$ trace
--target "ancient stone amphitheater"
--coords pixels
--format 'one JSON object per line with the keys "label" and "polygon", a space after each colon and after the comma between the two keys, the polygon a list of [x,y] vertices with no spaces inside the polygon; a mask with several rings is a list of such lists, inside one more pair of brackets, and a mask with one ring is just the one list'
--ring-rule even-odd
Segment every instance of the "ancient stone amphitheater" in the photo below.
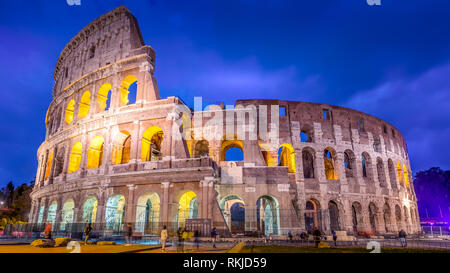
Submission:
{"label": "ancient stone amphitheater", "polygon": [[420,232],[419,217],[405,141],[401,133],[387,122],[355,110],[326,104],[272,100],[238,100],[234,109],[225,109],[223,104],[196,111],[189,108],[177,97],[161,98],[155,77],[155,51],[145,44],[136,20],[126,7],[121,6],[96,19],[79,32],[65,47],[58,58],[54,73],[53,98],[45,118],[47,134],[37,153],[38,165],[35,187],[32,193],[31,223],[53,222],[55,231],[68,232],[79,230],[87,223],[93,223],[96,229],[108,234],[120,233],[125,223],[131,222],[136,236],[157,233],[164,224],[172,231],[180,227],[201,230],[205,235],[213,225],[227,236],[234,234],[283,236],[290,232],[310,231],[316,226],[329,235],[332,229],[350,235],[379,235],[398,232],[401,228],[410,233]]}

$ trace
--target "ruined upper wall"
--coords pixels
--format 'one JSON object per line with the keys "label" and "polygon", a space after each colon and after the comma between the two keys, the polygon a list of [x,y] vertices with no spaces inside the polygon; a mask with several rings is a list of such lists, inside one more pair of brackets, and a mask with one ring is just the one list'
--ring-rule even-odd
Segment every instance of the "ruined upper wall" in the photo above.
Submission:
{"label": "ruined upper wall", "polygon": [[118,60],[140,54],[149,52],[153,64],[155,55],[154,50],[147,46],[151,50],[138,50],[145,46],[143,38],[136,19],[125,6],[121,6],[95,19],[85,27],[65,46],[60,55],[57,62],[54,73],[55,84],[53,88],[53,96],[57,97],[61,90],[84,75],[106,65],[112,64]]}

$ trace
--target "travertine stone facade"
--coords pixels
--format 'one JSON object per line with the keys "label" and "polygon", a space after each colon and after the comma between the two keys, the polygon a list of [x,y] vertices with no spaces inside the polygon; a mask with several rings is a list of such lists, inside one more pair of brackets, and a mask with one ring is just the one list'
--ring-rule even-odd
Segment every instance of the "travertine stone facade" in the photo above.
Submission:
{"label": "travertine stone facade", "polygon": [[[421,230],[405,141],[399,131],[383,120],[351,109],[323,104],[274,100],[244,100],[236,102],[236,106],[255,106],[258,110],[258,123],[262,112],[282,109],[277,132],[279,143],[275,148],[261,140],[258,130],[257,140],[248,137],[256,128],[251,128],[239,137],[234,130],[232,140],[196,138],[199,125],[194,123],[193,127],[186,131],[195,138],[188,140],[181,138],[181,130],[175,130],[177,108],[185,108],[193,115],[197,115],[175,96],[161,99],[155,77],[155,51],[149,46],[145,45],[136,20],[126,8],[121,6],[95,20],[78,33],[64,48],[57,62],[54,75],[53,99],[46,116],[47,136],[37,152],[39,165],[36,176],[36,186],[32,193],[32,208],[29,221],[36,223],[50,219],[55,222],[142,222],[142,200],[151,200],[151,210],[156,216],[144,220],[162,224],[181,226],[182,209],[189,211],[185,218],[194,218],[212,221],[212,225],[223,225],[230,231],[260,232],[282,235],[318,226],[328,234],[332,229],[345,231],[349,234],[363,233],[380,234],[397,232],[401,228],[412,234]],[[223,137],[228,134],[226,125],[240,126],[233,120],[228,120],[223,105],[216,110],[203,111],[200,126],[204,128],[215,113],[223,112]],[[236,202],[246,209],[242,229],[232,227],[233,217],[231,208]],[[242,149],[244,161],[226,161],[226,150],[232,147]],[[120,219],[110,215],[111,206],[115,209],[122,209]],[[131,100],[130,84],[137,81],[135,99]],[[95,199],[95,214],[88,204]],[[246,110],[234,110],[236,115]],[[136,226],[136,232],[146,232]]]}

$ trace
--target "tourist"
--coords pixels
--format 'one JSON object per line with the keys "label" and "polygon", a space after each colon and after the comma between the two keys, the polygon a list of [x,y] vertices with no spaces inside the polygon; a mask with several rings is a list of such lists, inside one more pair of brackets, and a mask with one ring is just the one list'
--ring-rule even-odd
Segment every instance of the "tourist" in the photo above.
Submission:
{"label": "tourist", "polygon": [[195,230],[194,235],[194,239],[197,251],[199,248],[199,231],[197,230]]}
{"label": "tourist", "polygon": [[126,234],[126,240],[127,244],[126,244],[127,246],[131,244],[132,234],[133,232],[131,223],[127,223]]}
{"label": "tourist", "polygon": [[92,227],[90,222],[85,228],[84,230],[85,236],[84,244],[87,245],[88,240],[90,236],[91,232],[93,228]]}
{"label": "tourist", "polygon": [[46,223],[44,231],[44,238],[47,239],[51,239],[52,233],[52,226],[50,222],[46,222],[45,225]]}
{"label": "tourist", "polygon": [[406,239],[407,235],[405,231],[402,228],[399,233],[399,237],[402,247],[406,247],[407,245]]}
{"label": "tourist", "polygon": [[214,226],[213,229],[211,231],[211,236],[213,244],[213,248],[216,248],[216,242],[217,234],[216,229]]}
{"label": "tourist", "polygon": [[165,251],[166,242],[168,239],[168,232],[166,226],[164,225],[160,235],[161,239],[162,250]]}
{"label": "tourist", "polygon": [[321,232],[317,227],[316,227],[313,232],[314,241],[316,249],[317,248],[318,248],[321,238],[322,233]]}
{"label": "tourist", "polygon": [[293,236],[290,230],[289,229],[288,234],[289,240],[292,241]]}
{"label": "tourist", "polygon": [[335,231],[336,230],[331,230],[332,235],[335,247],[336,245],[337,247],[337,235]]}

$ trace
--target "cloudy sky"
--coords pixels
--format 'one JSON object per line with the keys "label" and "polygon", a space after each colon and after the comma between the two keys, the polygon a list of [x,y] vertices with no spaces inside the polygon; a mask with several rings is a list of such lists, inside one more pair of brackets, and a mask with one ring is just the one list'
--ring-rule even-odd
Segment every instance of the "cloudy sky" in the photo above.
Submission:
{"label": "cloudy sky", "polygon": [[51,99],[53,69],[60,52],[68,41],[89,22],[121,4],[125,4],[137,18],[146,43],[152,46],[157,54],[156,75],[162,97],[177,95],[189,105],[193,105],[193,96],[202,96],[206,103],[224,102],[232,105],[236,99],[269,98],[318,102],[351,107],[376,116],[391,123],[402,131],[406,139],[414,172],[435,166],[450,169],[450,106],[450,0],[427,1],[415,0],[403,1],[381,0],[381,6],[368,6],[365,0],[344,0],[266,1],[262,0],[220,1],[119,1],[81,0],[81,6],[70,6],[64,1],[24,0],[4,1],[0,3],[0,79],[1,83],[0,116],[0,147],[3,154],[0,158],[0,187],[12,180],[17,185],[34,179],[37,165],[36,152],[45,135],[44,117]]}

